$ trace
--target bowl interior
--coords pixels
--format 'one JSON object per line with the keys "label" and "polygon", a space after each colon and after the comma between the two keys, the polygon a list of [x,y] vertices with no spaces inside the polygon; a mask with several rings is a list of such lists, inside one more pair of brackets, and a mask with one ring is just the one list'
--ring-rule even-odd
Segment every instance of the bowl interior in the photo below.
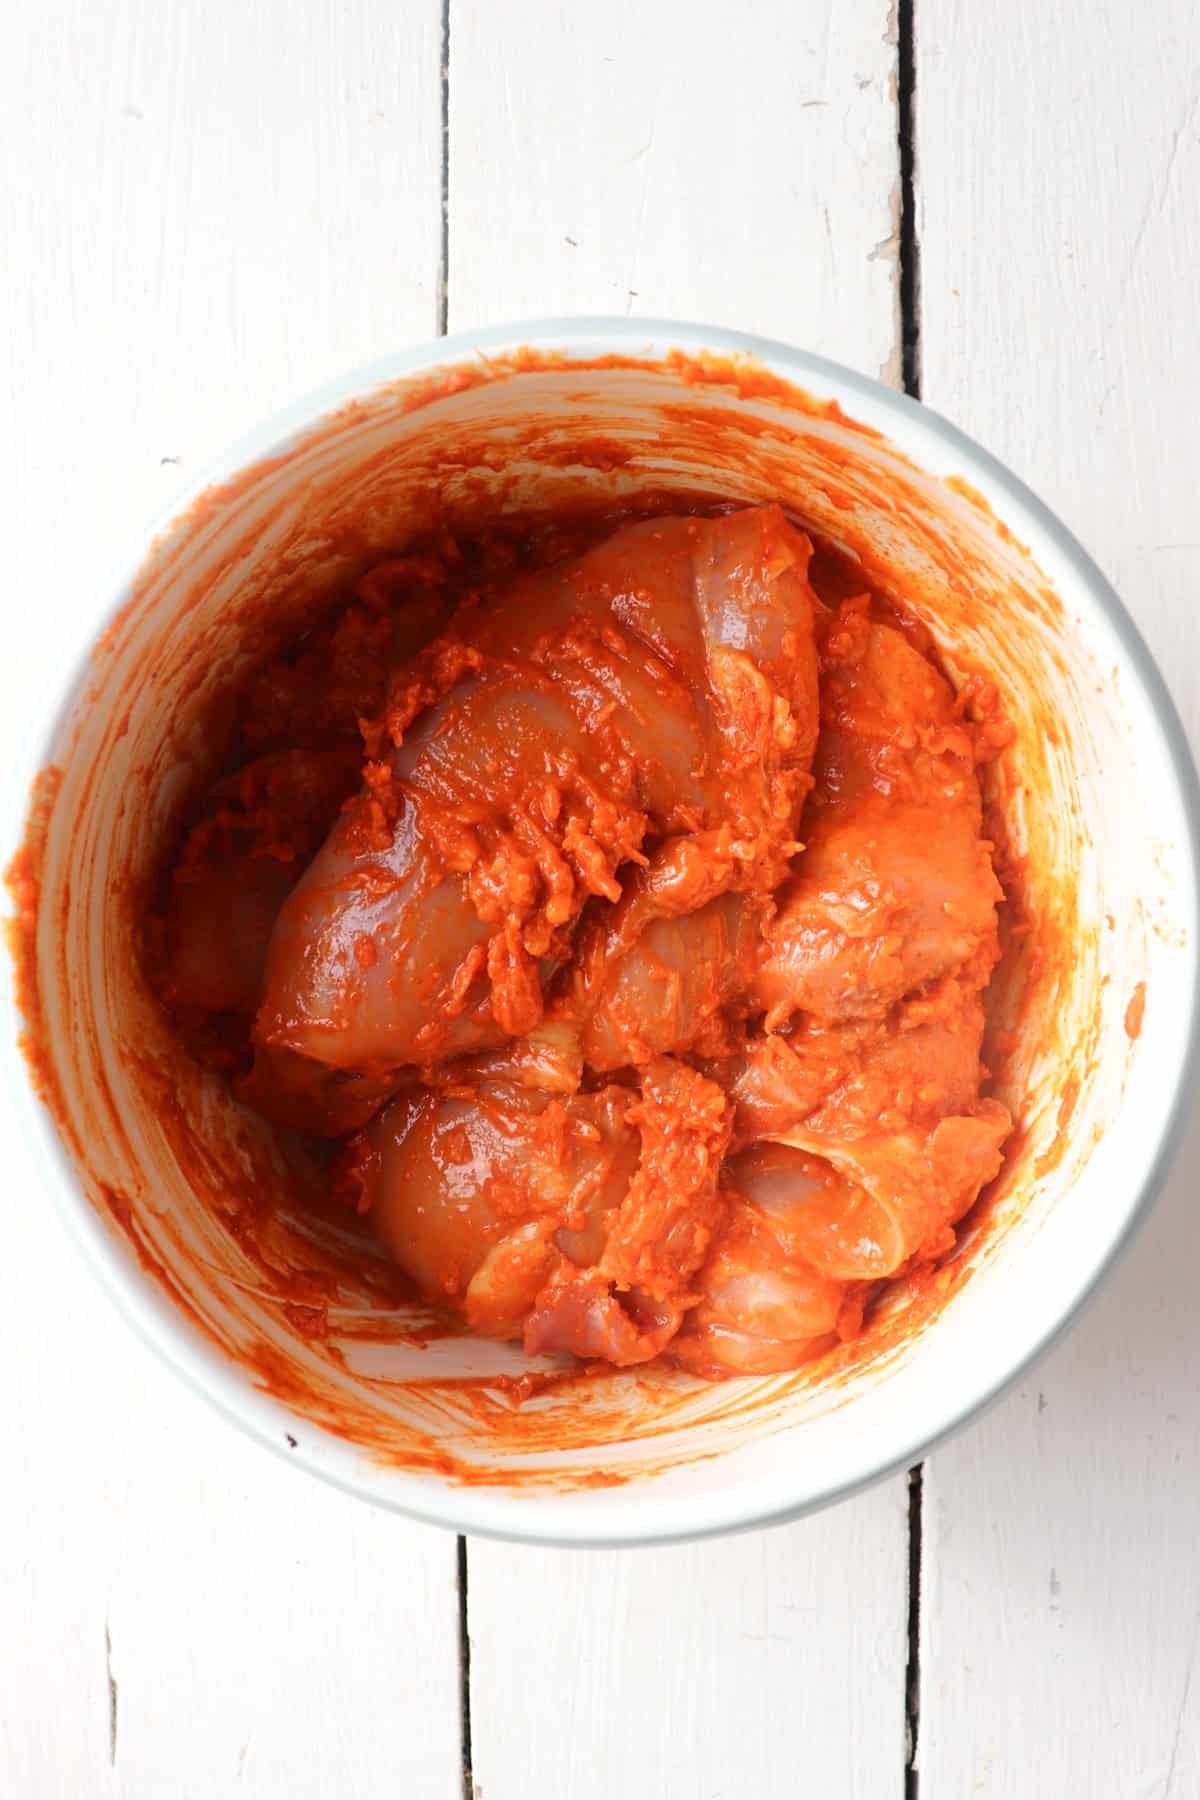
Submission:
{"label": "bowl interior", "polygon": [[[31,1009],[50,1112],[44,1121],[75,1225],[136,1324],[215,1400],[296,1459],[373,1497],[463,1526],[571,1539],[648,1537],[748,1521],[818,1502],[905,1458],[998,1387],[1074,1306],[1123,1234],[1168,1127],[1192,1024],[1195,896],[1186,811],[1159,691],[1080,553],[1011,481],[935,421],[818,372],[814,398],[759,367],[649,353],[633,362],[578,344],[386,383],[300,430],[199,499],[143,561],[45,747],[29,858],[40,882]],[[1015,740],[989,774],[989,796],[1021,866],[993,1041],[999,1090],[1021,1120],[1004,1172],[961,1252],[938,1280],[899,1296],[858,1346],[799,1374],[709,1386],[657,1369],[558,1388],[519,1407],[479,1377],[525,1367],[519,1351],[451,1335],[418,1306],[398,1303],[383,1266],[355,1226],[320,1202],[310,1165],[182,1054],[142,972],[143,930],[182,801],[220,755],[222,699],[243,671],[369,564],[440,524],[467,529],[496,513],[630,496],[648,489],[702,491],[747,501],[776,497],[926,621],[954,675],[994,681]]]}

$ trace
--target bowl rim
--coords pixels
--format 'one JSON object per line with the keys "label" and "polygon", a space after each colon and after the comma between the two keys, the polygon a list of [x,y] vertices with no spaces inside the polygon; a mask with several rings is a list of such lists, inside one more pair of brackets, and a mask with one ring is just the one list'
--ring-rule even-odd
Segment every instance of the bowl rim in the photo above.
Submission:
{"label": "bowl rim", "polygon": [[[1001,500],[996,512],[1007,523],[1018,514],[1023,540],[1046,543],[1100,611],[1148,705],[1172,774],[1186,839],[1179,849],[1190,887],[1185,1051],[1164,1079],[1171,1090],[1160,1134],[1131,1188],[1118,1228],[1071,1285],[1047,1330],[997,1362],[977,1393],[930,1429],[915,1430],[900,1451],[874,1458],[868,1452],[854,1475],[807,1487],[801,1469],[748,1478],[697,1496],[661,1495],[630,1485],[631,1505],[616,1504],[612,1490],[597,1490],[584,1509],[559,1510],[545,1494],[444,1483],[364,1462],[357,1446],[311,1427],[255,1389],[248,1375],[137,1289],[115,1244],[84,1195],[47,1110],[36,1096],[16,1040],[18,1013],[9,970],[11,1020],[2,1046],[11,1103],[40,1171],[54,1189],[57,1212],[120,1316],[195,1393],[289,1465],[398,1514],[460,1532],[567,1547],[612,1547],[677,1542],[786,1522],[836,1502],[914,1463],[996,1402],[1060,1339],[1095,1293],[1149,1211],[1184,1134],[1190,1090],[1200,1058],[1200,781],[1180,717],[1152,654],[1109,580],[1058,516],[1009,468],[931,407],[829,358],[756,334],[688,321],[586,315],[520,321],[444,335],[360,365],[308,392],[235,440],[138,537],[97,592],[106,597],[97,612],[73,622],[60,668],[30,709],[16,778],[8,786],[7,855],[22,842],[31,781],[45,764],[87,674],[91,649],[105,625],[120,609],[149,556],[205,492],[267,457],[283,453],[337,410],[384,387],[473,357],[529,348],[563,355],[567,363],[607,352],[659,361],[669,350],[749,357],[799,388],[860,407],[852,416],[879,429],[926,469],[919,446],[955,457],[967,477]],[[296,1427],[286,1443],[281,1418]]]}

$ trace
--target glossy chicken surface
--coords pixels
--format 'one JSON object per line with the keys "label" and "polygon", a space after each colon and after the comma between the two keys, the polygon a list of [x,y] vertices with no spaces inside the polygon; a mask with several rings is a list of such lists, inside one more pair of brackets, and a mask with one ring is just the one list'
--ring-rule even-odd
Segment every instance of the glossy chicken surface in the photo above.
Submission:
{"label": "glossy chicken surface", "polygon": [[258,673],[245,698],[242,763],[204,796],[171,875],[163,916],[161,991],[202,1050],[216,1042],[240,1100],[286,1128],[343,1141],[331,1175],[337,1193],[366,1217],[407,1278],[474,1332],[622,1367],[665,1356],[703,1377],[790,1369],[857,1332],[882,1283],[951,1249],[955,1225],[998,1169],[1009,1116],[982,1089],[983,992],[996,959],[998,886],[982,831],[977,738],[945,677],[898,620],[864,593],[826,605],[809,583],[810,542],[774,505],[721,513],[644,518],[591,539],[439,546],[368,570],[340,616]]}

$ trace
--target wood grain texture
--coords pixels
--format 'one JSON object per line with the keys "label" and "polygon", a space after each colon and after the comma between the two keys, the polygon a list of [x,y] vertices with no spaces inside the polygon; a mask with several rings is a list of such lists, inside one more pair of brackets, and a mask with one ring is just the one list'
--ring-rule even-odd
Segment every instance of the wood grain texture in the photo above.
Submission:
{"label": "wood grain texture", "polygon": [[903,1568],[906,1516],[902,1483],[888,1486],[798,1525],[726,1540],[654,1551],[568,1553],[470,1543],[473,1763],[483,1800],[551,1793],[561,1800],[601,1800],[601,1796],[687,1794],[700,1800],[769,1800],[806,1793],[848,1800],[882,1800],[903,1794],[905,1634]]}
{"label": "wood grain texture", "polygon": [[[10,15],[0,67],[0,252],[0,490],[7,496],[0,755],[12,753],[60,659],[63,634],[100,605],[106,567],[218,449],[267,411],[350,364],[435,330],[440,229],[440,29],[437,3],[267,4],[49,1]],[[225,1795],[461,1795],[454,1543],[305,1482],[213,1417],[133,1341],[75,1257],[6,1109],[0,1119],[6,1276],[0,1335],[0,1793],[15,1800],[211,1800]]]}
{"label": "wood grain texture", "polygon": [[770,0],[698,0],[684,10],[620,0],[602,6],[558,7],[539,0],[450,0],[450,325],[586,312],[703,319],[786,338],[876,374],[896,368],[898,178],[894,35],[887,0],[809,0],[783,7]]}
{"label": "wood grain texture", "polygon": [[460,1790],[453,1540],[367,1509],[297,1476],[209,1412],[131,1338],[74,1255],[14,1141],[6,1118],[6,1246],[17,1267],[41,1272],[28,1297],[11,1292],[0,1317],[0,1366],[11,1372],[0,1386],[0,1578],[5,1626],[0,1646],[0,1792],[26,1800],[262,1795],[411,1793],[457,1800]]}
{"label": "wood grain texture", "polygon": [[[1196,744],[1200,741],[1200,533],[1196,511],[1196,398],[1200,385],[1195,297],[1200,251],[1200,22],[1190,0],[1157,0],[1146,8],[1038,5],[1035,0],[918,0],[917,73],[924,395],[1014,466],[1059,511],[1110,574],[1156,655]],[[1067,1793],[1125,1800],[1186,1800],[1200,1792],[1200,1411],[1195,1273],[1200,1134],[1194,1125],[1163,1199],[1122,1268],[1071,1335],[1022,1388],[927,1465],[919,1759],[921,1800],[1059,1800]]]}
{"label": "wood grain texture", "polygon": [[[312,0],[300,7],[283,0],[175,0],[167,7],[150,0],[46,0],[11,20],[0,65],[0,248],[8,278],[0,286],[0,361],[6,405],[0,459],[5,494],[20,493],[31,534],[57,526],[52,567],[33,540],[19,574],[26,591],[86,610],[110,563],[234,436],[322,381],[437,329],[440,238],[440,21],[438,0]],[[13,651],[32,670],[44,645],[31,633]]]}
{"label": "wood grain texture", "polygon": [[[875,373],[898,368],[894,208],[899,173],[894,92],[895,51],[885,0],[695,5],[686,12],[626,4],[581,8],[452,0],[450,17],[449,318],[451,329],[505,318],[588,311],[703,318],[788,337]],[[801,1791],[858,1800],[901,1794],[905,1764],[906,1486],[899,1479],[830,1513],[766,1534],[680,1549],[618,1553],[538,1552],[472,1540],[468,1553],[473,1773],[486,1800],[552,1793],[569,1800],[685,1791],[700,1800],[782,1800]]]}
{"label": "wood grain texture", "polygon": [[[110,561],[245,424],[337,371],[437,329],[441,216],[439,0],[44,2],[13,16],[0,65],[0,340],[0,490],[9,496],[0,753],[14,749],[74,619],[91,616]],[[454,1542],[302,1482],[213,1417],[126,1335],[51,1216],[12,1117],[0,1110],[7,1280],[0,1338],[0,1795],[43,1800],[389,1795],[455,1800],[461,1791]],[[1200,257],[1200,29],[1190,0],[1121,8],[1016,0],[916,0],[924,394],[1031,480],[1095,552],[1127,599],[1200,741],[1200,534],[1195,521],[1196,275]],[[587,310],[702,317],[785,336],[872,372],[897,370],[895,47],[887,0],[699,0],[687,8],[450,0],[449,324]],[[919,1800],[1189,1800],[1200,1791],[1200,1422],[1193,1268],[1200,1132],[1193,1130],[1166,1196],[1112,1285],[1035,1376],[926,1466]],[[874,1799],[903,1792],[906,1494],[895,1481],[815,1519],[754,1537],[673,1550],[585,1555],[470,1544],[473,1770],[485,1800],[681,1793],[707,1800]]]}

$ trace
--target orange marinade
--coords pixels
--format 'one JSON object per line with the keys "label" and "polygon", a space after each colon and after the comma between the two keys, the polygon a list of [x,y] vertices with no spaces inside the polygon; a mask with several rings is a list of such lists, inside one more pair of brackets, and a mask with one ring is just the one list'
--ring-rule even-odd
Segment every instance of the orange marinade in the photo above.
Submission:
{"label": "orange marinade", "polygon": [[982,1089],[983,995],[996,961],[999,887],[982,827],[978,767],[1002,738],[994,720],[971,724],[921,633],[771,505],[735,510],[711,504],[681,513],[520,526],[471,543],[440,542],[373,567],[332,617],[247,683],[231,763],[198,805],[167,884],[158,956],[161,993],[194,1052],[227,1072],[239,1099],[282,1127],[335,1141],[329,1177],[420,1290],[473,1332],[624,1367],[663,1356],[704,1377],[791,1369],[855,1333],[884,1283],[952,1249],[955,1226],[998,1170],[1011,1119]]}

